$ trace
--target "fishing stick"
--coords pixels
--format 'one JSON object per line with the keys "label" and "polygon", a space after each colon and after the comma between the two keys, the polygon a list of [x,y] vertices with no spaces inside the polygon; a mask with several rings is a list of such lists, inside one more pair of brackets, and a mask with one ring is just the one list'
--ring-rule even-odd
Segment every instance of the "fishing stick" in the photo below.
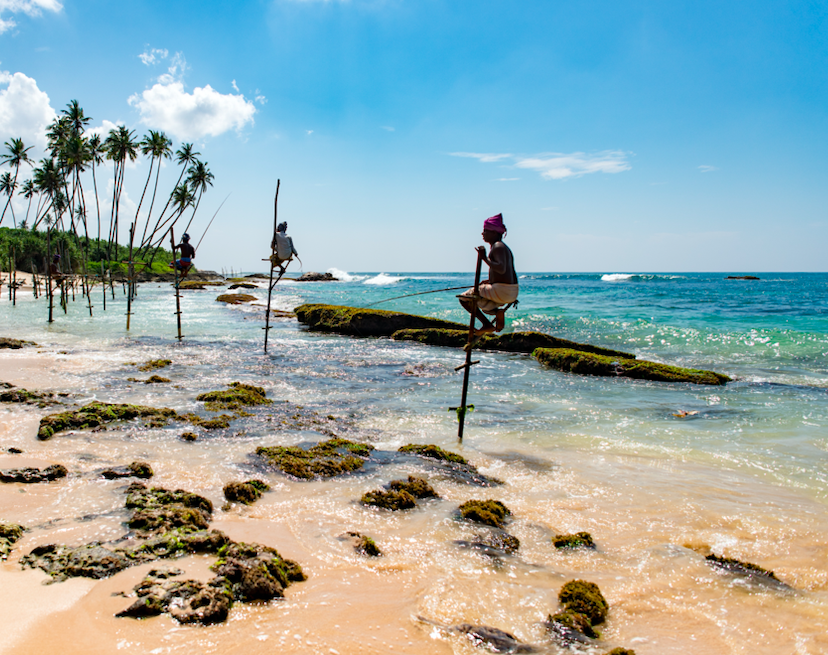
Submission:
{"label": "fishing stick", "polygon": [[382,300],[376,302],[365,306],[365,308],[369,308],[378,304],[394,300],[427,294],[449,291],[464,289],[468,289],[468,285],[463,285],[465,286],[453,287],[429,291],[420,292],[411,294],[403,295]]}
{"label": "fishing stick", "polygon": [[212,224],[213,221],[217,215],[223,205],[229,197],[229,193],[228,196],[224,200],[219,206],[204,232],[196,247],[196,251],[197,250],[204,237]]}

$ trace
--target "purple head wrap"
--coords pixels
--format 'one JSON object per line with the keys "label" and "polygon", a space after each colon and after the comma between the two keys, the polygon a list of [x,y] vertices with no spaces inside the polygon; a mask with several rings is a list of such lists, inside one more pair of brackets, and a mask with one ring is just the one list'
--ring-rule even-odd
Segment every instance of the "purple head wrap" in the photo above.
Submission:
{"label": "purple head wrap", "polygon": [[483,230],[490,230],[502,234],[506,234],[506,228],[503,223],[503,219],[502,214],[498,214],[489,218],[485,219],[483,226]]}

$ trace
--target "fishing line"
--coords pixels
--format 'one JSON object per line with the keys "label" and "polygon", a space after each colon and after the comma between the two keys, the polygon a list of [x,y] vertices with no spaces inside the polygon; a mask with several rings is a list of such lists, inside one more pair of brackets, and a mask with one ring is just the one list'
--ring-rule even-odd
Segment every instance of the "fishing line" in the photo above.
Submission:
{"label": "fishing line", "polygon": [[210,227],[213,221],[217,215],[221,208],[229,197],[230,193],[221,203],[208,224],[208,225],[203,234],[196,247],[196,251],[197,250]]}
{"label": "fishing line", "polygon": [[410,294],[389,298],[375,302],[365,306],[364,308],[369,308],[382,303],[394,300],[427,294],[449,291],[464,289],[468,289],[469,288],[468,284],[463,286],[446,288],[442,289],[421,292]]}

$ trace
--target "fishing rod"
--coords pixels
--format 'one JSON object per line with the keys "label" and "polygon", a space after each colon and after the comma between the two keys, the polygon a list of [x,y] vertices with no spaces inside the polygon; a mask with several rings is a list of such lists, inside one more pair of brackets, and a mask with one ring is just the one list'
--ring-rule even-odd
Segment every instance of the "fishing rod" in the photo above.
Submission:
{"label": "fishing rod", "polygon": [[217,215],[223,205],[229,197],[229,193],[228,196],[224,199],[217,209],[208,225],[203,234],[196,247],[196,251],[197,250],[204,237],[212,224],[213,221]]}
{"label": "fishing rod", "polygon": [[420,292],[411,294],[403,295],[382,300],[376,302],[365,306],[365,308],[369,308],[382,303],[394,300],[416,296],[434,293],[457,290],[464,289],[468,289],[468,285],[447,288],[429,291]]}

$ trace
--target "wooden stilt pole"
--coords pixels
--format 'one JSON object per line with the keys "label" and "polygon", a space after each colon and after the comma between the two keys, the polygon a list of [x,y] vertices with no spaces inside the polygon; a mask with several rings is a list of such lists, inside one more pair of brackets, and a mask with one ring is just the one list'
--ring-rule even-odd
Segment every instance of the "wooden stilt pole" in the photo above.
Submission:
{"label": "wooden stilt pole", "polygon": [[131,309],[132,307],[132,282],[134,271],[134,266],[132,260],[132,254],[135,223],[133,222],[130,227],[130,242],[127,271],[129,291],[127,295],[127,309],[126,330],[130,331],[130,321],[132,313]]}
{"label": "wooden stilt pole", "polygon": [[35,264],[33,259],[30,259],[32,278],[33,294],[35,299],[38,299],[38,287],[39,283],[36,272]]}
{"label": "wooden stilt pole", "polygon": [[478,250],[478,255],[475,274],[474,293],[472,299],[471,314],[467,342],[465,363],[455,370],[464,369],[464,375],[461,400],[461,405],[457,408],[458,420],[459,424],[458,429],[458,440],[462,442],[464,430],[465,416],[468,408],[467,401],[467,397],[470,371],[471,367],[480,361],[472,361],[472,348],[475,338],[475,326],[481,270],[483,253]]}
{"label": "wooden stilt pole", "polygon": [[12,279],[13,287],[13,306],[16,306],[16,292],[17,288],[16,273],[16,248],[12,248],[12,255],[13,269],[14,271]]}
{"label": "wooden stilt pole", "polygon": [[177,338],[180,342],[182,338],[181,327],[181,319],[180,296],[178,272],[178,269],[176,265],[175,252],[175,246],[174,231],[172,227],[170,228],[171,242],[171,248],[174,260],[173,265],[175,284],[176,306],[177,328]]}
{"label": "wooden stilt pole", "polygon": [[[272,257],[270,260],[270,268],[269,283],[268,300],[266,310],[266,325],[263,329],[265,330],[264,347],[264,352],[267,353],[271,305],[272,292],[275,285],[273,280],[274,266]],[[280,186],[280,179],[277,179],[277,187],[274,202],[274,219],[272,249],[272,254],[276,253],[275,244],[275,238],[277,230],[277,219],[278,197]],[[284,273],[286,267],[280,267],[280,273],[276,281],[277,283]]]}

